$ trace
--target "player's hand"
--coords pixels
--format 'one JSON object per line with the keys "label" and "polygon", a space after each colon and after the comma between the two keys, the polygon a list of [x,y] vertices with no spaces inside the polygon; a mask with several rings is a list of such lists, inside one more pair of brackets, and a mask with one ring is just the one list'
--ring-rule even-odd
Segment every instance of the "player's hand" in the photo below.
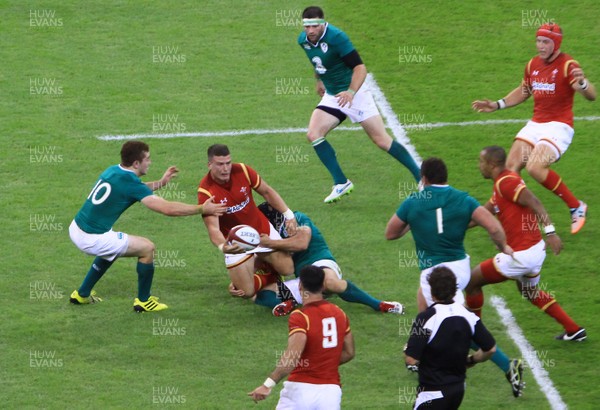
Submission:
{"label": "player's hand", "polygon": [[317,94],[321,97],[323,97],[326,91],[325,87],[322,81],[321,80],[317,80],[316,85],[316,90]]}
{"label": "player's hand", "polygon": [[514,258],[514,251],[507,243],[501,250],[501,252]]}
{"label": "player's hand", "polygon": [[245,296],[245,292],[243,290],[239,289],[237,289],[230,281],[230,284],[228,286],[228,291],[232,297],[243,297]]}
{"label": "player's hand", "polygon": [[165,172],[160,180],[161,187],[165,186],[166,185],[170,182],[170,180],[177,176],[177,175],[179,171],[177,167],[175,166],[170,166]]}
{"label": "player's hand", "polygon": [[247,394],[256,402],[263,400],[270,395],[271,391],[271,389],[266,387],[265,385],[261,385],[258,387],[253,391]]}
{"label": "player's hand", "polygon": [[498,108],[496,101],[494,101],[486,99],[487,100],[477,100],[472,102],[472,109],[478,112],[485,112],[487,113],[496,111]]}
{"label": "player's hand", "polygon": [[247,251],[244,249],[236,244],[232,244],[228,242],[227,242],[223,245],[222,252],[225,254],[239,254],[244,253]]}
{"label": "player's hand", "polygon": [[550,247],[555,255],[558,255],[561,251],[563,247],[563,246],[562,242],[560,238],[557,234],[553,234],[551,235],[547,235],[546,238],[546,242]]}
{"label": "player's hand", "polygon": [[349,109],[352,105],[352,103],[354,96],[355,95],[348,91],[343,91],[335,95],[337,99],[338,104],[340,108],[344,108],[347,105]]}
{"label": "player's hand", "polygon": [[585,77],[584,73],[582,69],[578,67],[579,68],[574,68],[570,73],[579,85],[584,82]]}
{"label": "player's hand", "polygon": [[218,204],[214,203],[214,196],[213,196],[208,199],[202,204],[203,209],[202,212],[203,215],[214,215],[218,216],[223,215],[226,211],[227,207],[226,206],[222,204]]}
{"label": "player's hand", "polygon": [[297,232],[298,226],[296,218],[292,218],[294,219],[286,220],[285,223],[286,231],[288,236],[294,236]]}

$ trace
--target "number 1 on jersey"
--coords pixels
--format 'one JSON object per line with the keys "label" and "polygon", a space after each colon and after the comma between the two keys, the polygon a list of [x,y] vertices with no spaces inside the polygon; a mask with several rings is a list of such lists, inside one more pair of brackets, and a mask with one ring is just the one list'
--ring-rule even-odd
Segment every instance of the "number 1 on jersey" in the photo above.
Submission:
{"label": "number 1 on jersey", "polygon": [[438,234],[442,234],[443,232],[443,221],[442,208],[437,208],[436,210],[436,214],[437,230]]}

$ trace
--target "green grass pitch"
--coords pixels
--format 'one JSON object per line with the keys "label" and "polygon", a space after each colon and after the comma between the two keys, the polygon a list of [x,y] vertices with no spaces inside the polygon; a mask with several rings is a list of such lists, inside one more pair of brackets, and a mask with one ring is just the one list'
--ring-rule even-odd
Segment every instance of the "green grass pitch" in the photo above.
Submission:
{"label": "green grass pitch", "polygon": [[[1,277],[0,374],[3,408],[117,408],[274,409],[280,385],[268,400],[256,405],[245,395],[266,378],[286,345],[286,320],[272,317],[266,309],[230,297],[226,291],[228,280],[219,252],[210,244],[201,218],[167,218],[136,205],[124,214],[114,229],[150,238],[157,245],[157,267],[153,291],[171,307],[161,314],[135,315],[131,308],[137,289],[134,259],[118,260],[95,288],[105,303],[92,306],[70,306],[67,297],[78,287],[92,260],[75,249],[68,236],[68,226],[101,171],[117,162],[121,141],[98,140],[103,135],[297,128],[304,127],[317,100],[310,65],[296,41],[301,28],[297,20],[305,4],[294,1],[46,1],[3,1],[0,56],[0,131]],[[492,186],[479,175],[477,161],[480,148],[494,143],[508,148],[521,123],[431,128],[426,123],[531,118],[532,102],[490,116],[471,112],[470,101],[481,97],[499,99],[519,83],[525,64],[534,53],[534,31],[545,20],[556,20],[566,31],[562,49],[577,58],[592,83],[600,84],[596,3],[586,0],[575,8],[558,1],[531,2],[423,1],[321,2],[329,22],[346,30],[401,122],[423,127],[407,131],[421,157],[440,156],[448,162],[451,184],[485,202]],[[386,243],[383,229],[412,182],[408,172],[370,143],[363,132],[337,130],[329,137],[345,170],[357,187],[351,195],[332,207],[321,203],[330,190],[331,180],[301,132],[227,137],[149,139],[153,159],[148,178],[157,180],[169,165],[178,165],[181,175],[161,194],[167,198],[194,204],[196,184],[206,172],[206,147],[217,142],[229,144],[235,161],[248,163],[295,208],[309,214],[322,230],[346,276],[377,298],[406,303],[407,316],[388,316],[333,298],[349,315],[358,350],[355,360],[341,367],[344,409],[411,409],[417,380],[404,369],[401,350],[416,309],[417,270],[411,238]],[[553,341],[562,328],[519,296],[511,283],[485,289],[487,302],[493,294],[503,296],[565,403],[572,409],[594,409],[600,399],[596,383],[600,355],[596,315],[599,307],[597,272],[600,198],[595,186],[598,121],[576,121],[574,143],[555,168],[576,194],[590,204],[589,221],[579,235],[569,235],[569,215],[563,203],[525,176],[529,186],[545,203],[566,246],[561,256],[548,255],[540,282],[588,332],[588,341],[576,345]],[[550,405],[527,368],[525,396],[514,400],[503,374],[489,362],[469,371],[463,409],[550,409]],[[483,319],[509,357],[520,355],[493,308],[486,302]],[[481,231],[469,232],[466,244],[474,264],[492,255],[495,249]],[[599,106],[576,95],[575,116],[596,116]]]}

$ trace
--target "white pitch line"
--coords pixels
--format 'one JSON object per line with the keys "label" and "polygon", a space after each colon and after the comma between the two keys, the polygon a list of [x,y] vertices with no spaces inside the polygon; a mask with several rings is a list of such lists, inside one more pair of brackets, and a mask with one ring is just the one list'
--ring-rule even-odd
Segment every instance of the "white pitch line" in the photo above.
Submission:
{"label": "white pitch line", "polygon": [[540,386],[541,390],[547,398],[552,409],[557,410],[562,410],[568,408],[550,378],[548,373],[538,358],[535,350],[526,338],[510,310],[507,306],[505,300],[501,297],[495,295],[491,297],[491,303],[498,312],[503,323],[508,330],[508,334],[520,350],[523,357],[528,364],[535,379]]}
{"label": "white pitch line", "polygon": [[[115,140],[150,139],[190,138],[199,137],[227,137],[249,135],[283,134],[298,133],[306,133],[308,128],[283,128],[279,129],[258,129],[197,132],[177,133],[149,133],[113,135],[106,135],[97,137],[97,139],[106,141]],[[526,123],[529,119],[503,119],[499,120],[488,120],[474,121],[452,122],[444,122],[401,125],[405,129],[427,129],[458,126],[487,125],[491,125],[513,123]],[[408,150],[416,159],[420,157],[410,142],[406,144],[394,134],[399,142],[406,146]],[[348,131],[361,131],[363,128],[356,126],[340,126],[335,130]],[[596,116],[588,116],[584,117],[575,117],[575,121],[599,121],[600,117]],[[389,117],[386,117],[388,124],[393,133],[399,133],[394,130],[389,122]]]}
{"label": "white pitch line", "polygon": [[[509,331],[509,335],[517,345],[530,367],[535,378],[554,410],[563,410],[568,408],[537,357],[535,350],[527,340],[516,322],[512,313],[506,306],[505,300],[497,296],[493,296],[490,301],[500,315],[502,321]],[[398,142],[405,146],[418,164],[422,160],[406,134],[406,129],[427,129],[454,126],[491,125],[513,123],[525,123],[528,119],[507,119],[454,122],[445,122],[402,125],[395,113],[371,74],[368,74],[366,82],[369,87],[387,125]],[[211,137],[277,134],[306,133],[308,128],[284,128],[280,129],[261,129],[179,133],[112,135],[96,137],[100,140],[124,140],[154,138],[165,139],[183,137]],[[584,117],[574,117],[578,121],[595,121],[600,120],[600,116],[588,116]],[[351,131],[363,130],[361,127],[354,126],[350,127],[337,127],[336,130]]]}
{"label": "white pitch line", "polygon": [[369,88],[378,107],[382,115],[396,140],[407,149],[417,164],[421,164],[422,160],[407,135],[404,127],[400,122],[387,99],[371,73],[369,73],[366,78],[365,83]]}

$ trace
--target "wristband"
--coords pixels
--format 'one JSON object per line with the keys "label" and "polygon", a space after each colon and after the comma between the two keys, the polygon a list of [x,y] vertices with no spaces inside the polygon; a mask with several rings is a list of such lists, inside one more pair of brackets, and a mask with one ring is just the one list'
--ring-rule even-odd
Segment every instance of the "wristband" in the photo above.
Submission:
{"label": "wristband", "polygon": [[496,102],[498,107],[497,109],[500,110],[506,108],[506,103],[504,99],[505,98],[501,99]]}
{"label": "wristband", "polygon": [[588,83],[585,78],[582,83],[579,83],[580,87],[581,90],[585,90],[587,89],[589,84]]}
{"label": "wristband", "polygon": [[544,226],[544,231],[546,235],[551,235],[556,233],[555,228],[552,224]]}
{"label": "wristband", "polygon": [[274,387],[277,383],[272,379],[269,377],[268,377],[263,384],[266,387],[270,389]]}
{"label": "wristband", "polygon": [[199,205],[199,214],[203,214],[204,209],[203,205]]}
{"label": "wristband", "polygon": [[293,211],[292,211],[288,208],[283,214],[284,217],[286,221],[291,220],[295,218]]}
{"label": "wristband", "polygon": [[225,243],[220,243],[222,244],[218,245],[218,249],[222,252],[223,252],[223,250]]}
{"label": "wristband", "polygon": [[354,90],[350,89],[349,89],[346,91],[354,96],[356,92]]}

